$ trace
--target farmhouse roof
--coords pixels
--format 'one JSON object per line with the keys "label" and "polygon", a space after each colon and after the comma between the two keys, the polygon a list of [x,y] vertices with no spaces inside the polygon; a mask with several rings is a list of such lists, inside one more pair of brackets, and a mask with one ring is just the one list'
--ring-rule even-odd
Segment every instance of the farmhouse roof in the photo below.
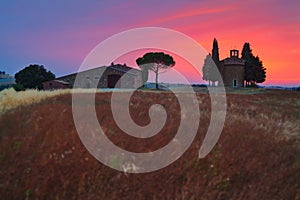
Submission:
{"label": "farmhouse roof", "polygon": [[[135,68],[130,67],[125,64],[121,65],[122,64],[115,64],[113,63],[109,66],[103,66],[90,69],[78,72],[63,76],[56,78],[58,79],[67,78],[65,77],[77,75],[79,73],[85,72],[93,70],[98,69],[105,67],[113,69],[121,72],[126,73],[133,75],[137,75],[138,72],[140,72],[140,70]],[[129,72],[127,71],[132,70]]]}

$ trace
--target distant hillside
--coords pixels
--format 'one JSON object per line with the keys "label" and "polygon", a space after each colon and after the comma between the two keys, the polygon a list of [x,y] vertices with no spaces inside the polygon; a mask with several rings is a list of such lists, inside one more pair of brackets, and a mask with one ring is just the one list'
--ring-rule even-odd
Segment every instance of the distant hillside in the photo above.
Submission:
{"label": "distant hillside", "polygon": [[259,86],[260,88],[273,89],[285,90],[296,91],[300,91],[300,86],[298,87],[290,87],[276,86]]}

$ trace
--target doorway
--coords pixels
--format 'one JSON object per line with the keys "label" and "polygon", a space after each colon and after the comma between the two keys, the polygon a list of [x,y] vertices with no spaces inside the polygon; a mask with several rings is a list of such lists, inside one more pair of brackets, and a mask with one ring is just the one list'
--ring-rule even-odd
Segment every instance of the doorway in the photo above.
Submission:
{"label": "doorway", "polygon": [[120,81],[121,75],[115,74],[110,74],[109,76],[108,74],[107,83],[107,87],[110,88],[120,87],[120,83],[118,83],[119,79]]}
{"label": "doorway", "polygon": [[235,78],[233,81],[233,87],[237,87],[237,80]]}

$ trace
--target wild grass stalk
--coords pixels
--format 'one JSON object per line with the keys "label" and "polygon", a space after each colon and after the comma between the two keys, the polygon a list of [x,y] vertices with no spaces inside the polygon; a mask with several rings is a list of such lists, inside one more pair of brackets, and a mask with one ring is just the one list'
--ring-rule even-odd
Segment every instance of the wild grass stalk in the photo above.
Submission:
{"label": "wild grass stalk", "polygon": [[18,92],[17,92],[12,88],[8,89],[6,89],[0,92],[0,115],[4,114],[6,112],[19,106],[23,106],[30,105],[36,103],[38,103],[47,98],[63,94],[71,93],[70,89],[59,90],[47,91],[29,90]]}

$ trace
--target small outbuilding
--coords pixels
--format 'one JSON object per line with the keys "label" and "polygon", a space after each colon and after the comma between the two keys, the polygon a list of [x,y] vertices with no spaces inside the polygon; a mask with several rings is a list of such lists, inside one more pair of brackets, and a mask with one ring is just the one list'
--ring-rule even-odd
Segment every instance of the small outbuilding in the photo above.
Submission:
{"label": "small outbuilding", "polygon": [[69,83],[64,81],[58,80],[53,80],[49,81],[43,82],[43,89],[46,90],[64,89],[70,88],[69,87]]}

